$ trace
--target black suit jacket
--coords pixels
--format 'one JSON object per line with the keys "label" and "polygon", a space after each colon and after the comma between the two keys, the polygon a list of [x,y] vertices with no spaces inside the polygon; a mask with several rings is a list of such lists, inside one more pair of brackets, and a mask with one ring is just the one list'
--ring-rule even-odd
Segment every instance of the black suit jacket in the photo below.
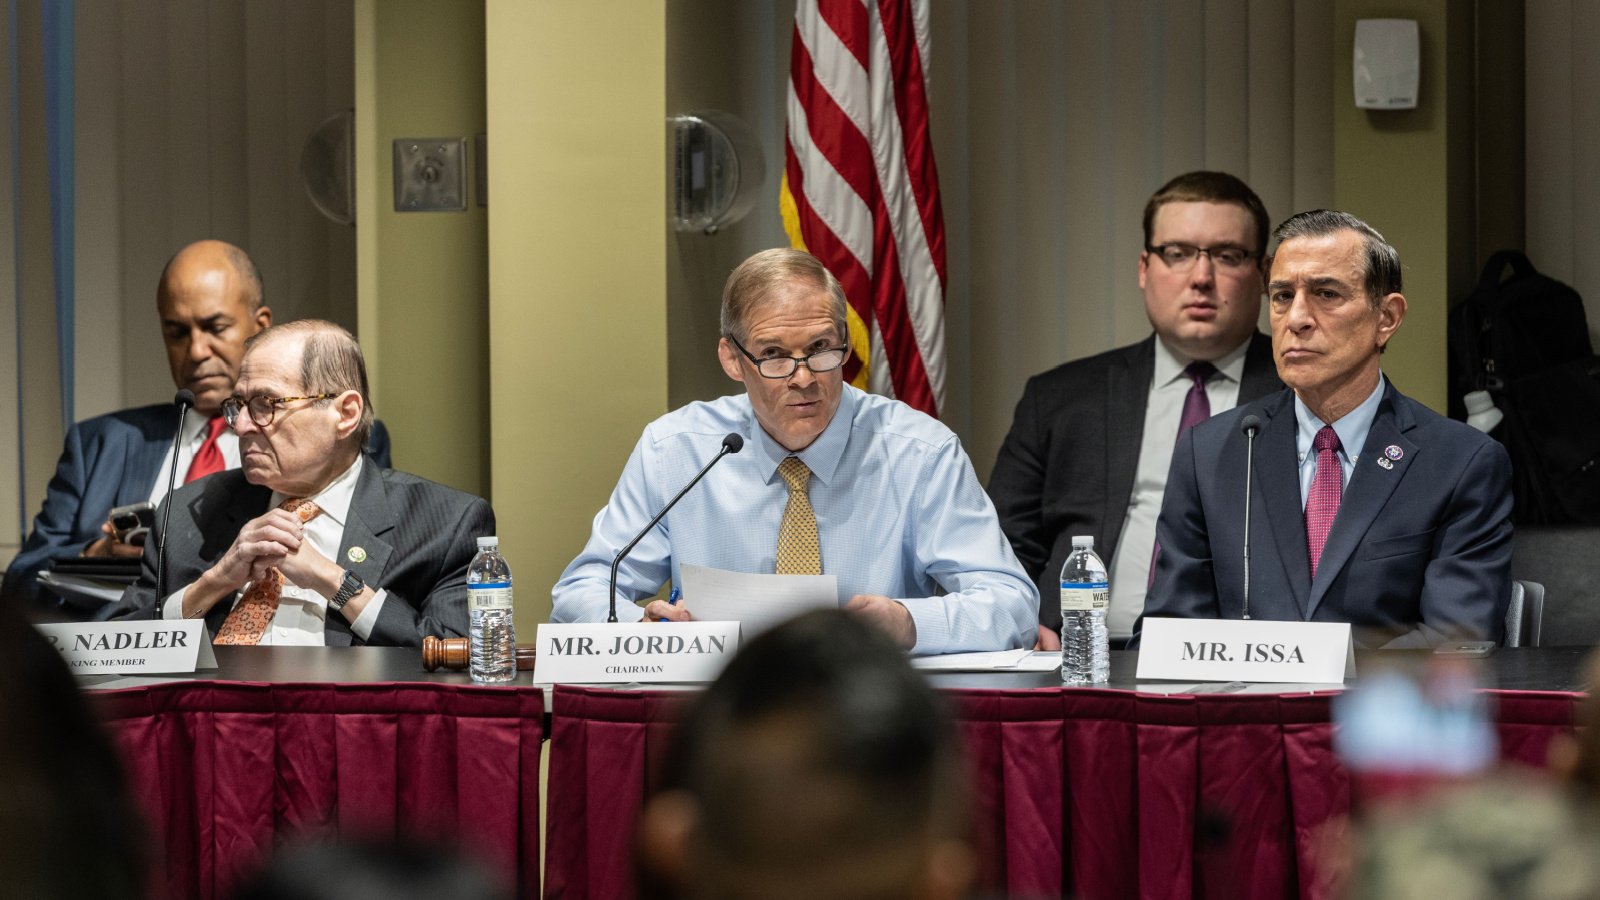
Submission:
{"label": "black suit jacket", "polygon": [[[1097,552],[1110,566],[1125,519],[1138,465],[1147,400],[1155,364],[1154,335],[1138,343],[1062,365],[1029,379],[1010,430],[1000,450],[987,487],[1003,528],[1026,572],[1040,586],[1040,623],[1056,631],[1060,626],[1058,577],[1076,534],[1093,534]],[[1256,332],[1246,355],[1238,402],[1242,404],[1282,389],[1272,358],[1270,338]]]}
{"label": "black suit jacket", "polygon": [[[465,576],[476,549],[476,537],[494,534],[494,516],[486,500],[405,473],[376,466],[366,461],[355,487],[336,562],[359,575],[371,587],[389,592],[367,644],[419,646],[424,635],[463,636],[469,632]],[[267,512],[272,491],[246,481],[241,470],[229,470],[181,487],[169,501],[173,503],[171,531],[167,533],[166,592],[192,583],[227,551],[246,522]],[[160,618],[160,597],[157,592],[155,559],[165,502],[143,559],[140,579],[125,592],[118,615],[136,618]],[[329,612],[324,637],[329,646],[359,643],[342,614]],[[207,625],[214,636],[233,604],[225,599],[208,612]],[[366,558],[355,562],[349,555],[351,547],[361,547]]]}
{"label": "black suit jacket", "polygon": [[[57,560],[79,558],[88,545],[103,536],[100,529],[113,507],[148,501],[158,477],[166,477],[160,468],[177,430],[177,409],[170,403],[116,411],[79,422],[68,430],[61,455],[30,534],[7,568],[0,589],[0,602],[57,609],[60,600],[38,586],[38,574]],[[366,449],[369,458],[384,467],[390,466],[390,438],[381,421],[375,421]]]}
{"label": "black suit jacket", "polygon": [[1239,425],[1242,416],[1255,413],[1263,422],[1254,450],[1249,610],[1252,619],[1351,622],[1358,647],[1424,648],[1448,640],[1500,640],[1511,589],[1510,459],[1502,445],[1463,423],[1443,418],[1388,384],[1367,439],[1358,456],[1313,581],[1310,572],[1298,468],[1293,393],[1288,390],[1201,423],[1178,440],[1157,531],[1162,549],[1145,615],[1234,619],[1243,616],[1243,551],[1246,442]]}

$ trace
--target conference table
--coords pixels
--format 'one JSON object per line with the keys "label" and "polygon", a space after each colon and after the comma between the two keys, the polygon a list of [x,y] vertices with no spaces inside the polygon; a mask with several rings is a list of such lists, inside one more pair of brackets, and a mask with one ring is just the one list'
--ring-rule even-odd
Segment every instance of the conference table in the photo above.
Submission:
{"label": "conference table", "polygon": [[[633,826],[689,691],[668,687],[533,686],[527,671],[512,686],[474,686],[463,672],[425,672],[415,648],[217,648],[218,670],[171,678],[82,678],[125,758],[134,795],[147,817],[161,896],[219,899],[280,845],[302,837],[422,835],[458,844],[487,860],[525,897],[630,897]],[[1274,898],[1323,896],[1317,855],[1326,830],[1339,827],[1351,808],[1351,779],[1334,752],[1329,691],[1233,692],[1213,684],[1188,694],[1135,680],[1136,654],[1116,652],[1107,689],[1062,688],[1056,673],[928,673],[947,696],[966,747],[981,887],[1008,896]],[[1504,648],[1481,663],[1504,762],[1543,768],[1552,739],[1573,728],[1588,648]],[[548,812],[541,832],[539,765],[548,751]],[[1416,654],[1358,653],[1358,671]]]}

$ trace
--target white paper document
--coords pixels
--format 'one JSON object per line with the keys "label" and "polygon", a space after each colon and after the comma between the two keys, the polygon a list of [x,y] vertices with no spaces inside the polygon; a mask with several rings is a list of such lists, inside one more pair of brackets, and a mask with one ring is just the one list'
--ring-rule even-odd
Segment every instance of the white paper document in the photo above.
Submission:
{"label": "white paper document", "polygon": [[1037,652],[1025,648],[1005,651],[974,652],[915,657],[911,661],[914,667],[927,671],[1004,671],[1025,672],[1048,671],[1060,667],[1061,656],[1059,651],[1043,651]]}
{"label": "white paper document", "polygon": [[809,610],[839,608],[837,577],[830,575],[765,575],[738,573],[706,567],[683,564],[680,568],[682,603],[698,622],[737,621],[743,625],[742,638],[746,641],[757,634]]}

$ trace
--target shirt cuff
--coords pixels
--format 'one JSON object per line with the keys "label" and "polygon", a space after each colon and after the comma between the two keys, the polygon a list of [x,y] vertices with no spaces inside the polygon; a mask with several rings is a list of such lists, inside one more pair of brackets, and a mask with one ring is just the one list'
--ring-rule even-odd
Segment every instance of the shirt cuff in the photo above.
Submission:
{"label": "shirt cuff", "polygon": [[167,597],[162,604],[162,618],[166,620],[182,620],[186,618],[183,613],[183,603],[187,589],[187,585]]}
{"label": "shirt cuff", "polygon": [[909,652],[914,655],[942,654],[949,645],[950,637],[948,617],[944,608],[944,598],[908,598],[894,600],[904,606],[910,614],[916,629],[915,643]]}
{"label": "shirt cuff", "polygon": [[[364,642],[369,640],[371,633],[377,622],[382,607],[387,595],[386,590],[378,589],[363,609],[361,614],[350,624],[351,631]],[[337,612],[330,612],[331,615],[341,615]]]}

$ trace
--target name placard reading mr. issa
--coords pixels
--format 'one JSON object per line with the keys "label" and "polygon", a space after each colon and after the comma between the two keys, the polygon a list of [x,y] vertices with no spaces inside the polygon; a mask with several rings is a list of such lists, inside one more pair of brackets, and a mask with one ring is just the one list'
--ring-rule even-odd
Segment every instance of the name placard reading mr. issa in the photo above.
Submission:
{"label": "name placard reading mr. issa", "polygon": [[1351,631],[1348,623],[1295,622],[1291,621],[1146,618],[1143,624],[1137,671],[1138,679],[1338,684],[1355,674]]}
{"label": "name placard reading mr. issa", "polygon": [[578,624],[540,624],[536,633],[537,652],[533,679],[535,684],[575,683],[580,684],[626,683],[695,683],[712,681],[737,651],[741,624],[735,621],[718,622],[657,622]]}
{"label": "name placard reading mr. issa", "polygon": [[168,620],[41,624],[37,627],[65,658],[69,667],[76,675],[182,673],[218,668],[203,619],[179,621]]}

